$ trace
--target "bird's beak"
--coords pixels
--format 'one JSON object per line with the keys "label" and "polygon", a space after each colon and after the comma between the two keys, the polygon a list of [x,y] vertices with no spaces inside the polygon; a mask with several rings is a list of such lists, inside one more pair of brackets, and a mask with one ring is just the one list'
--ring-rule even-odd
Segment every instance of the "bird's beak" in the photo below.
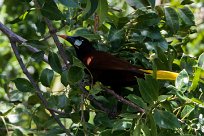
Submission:
{"label": "bird's beak", "polygon": [[71,36],[63,35],[57,35],[60,37],[66,40],[72,44],[75,42],[75,38]]}

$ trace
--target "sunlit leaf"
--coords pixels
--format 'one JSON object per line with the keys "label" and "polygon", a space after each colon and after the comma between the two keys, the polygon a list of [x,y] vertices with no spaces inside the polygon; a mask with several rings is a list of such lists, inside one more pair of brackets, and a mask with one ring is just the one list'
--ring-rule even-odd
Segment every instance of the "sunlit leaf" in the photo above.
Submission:
{"label": "sunlit leaf", "polygon": [[159,127],[170,129],[180,128],[181,126],[178,120],[175,115],[167,111],[157,110],[156,109],[153,115],[156,123]]}
{"label": "sunlit leaf", "polygon": [[183,93],[186,91],[187,91],[187,90],[189,87],[189,78],[188,74],[185,69],[181,71],[178,76],[175,82],[175,85],[177,89]]}
{"label": "sunlit leaf", "polygon": [[204,70],[204,53],[203,53],[199,56],[198,61],[198,66]]}
{"label": "sunlit leaf", "polygon": [[195,108],[194,106],[190,105],[186,105],[183,109],[181,113],[181,115],[182,119],[183,119],[189,116],[191,112],[193,112]]}
{"label": "sunlit leaf", "polygon": [[25,20],[27,16],[32,10],[28,10],[21,15],[15,19],[9,22],[9,23],[14,24],[19,22]]}

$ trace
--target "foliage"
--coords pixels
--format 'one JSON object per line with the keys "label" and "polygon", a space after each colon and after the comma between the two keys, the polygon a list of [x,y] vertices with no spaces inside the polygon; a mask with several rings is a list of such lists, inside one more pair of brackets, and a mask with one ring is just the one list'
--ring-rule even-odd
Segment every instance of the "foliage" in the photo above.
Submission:
{"label": "foliage", "polygon": [[[63,123],[70,131],[72,135],[164,135],[203,135],[204,132],[203,127],[204,102],[203,95],[204,84],[203,77],[204,68],[203,39],[203,19],[196,25],[198,10],[197,5],[204,4],[199,1],[195,2],[188,0],[178,1],[174,0],[168,3],[165,3],[155,6],[155,0],[122,0],[119,2],[115,0],[60,0],[56,1],[50,0],[12,0],[14,1],[4,0],[1,6],[1,21],[14,32],[28,40],[26,43],[19,44],[18,48],[22,56],[23,60],[32,76],[39,85],[42,92],[48,103],[49,107],[60,112],[58,116]],[[87,38],[93,42],[96,49],[108,52],[126,60],[135,65],[148,69],[152,69],[155,71],[160,69],[179,72],[179,75],[175,82],[169,81],[156,80],[154,76],[146,75],[145,79],[137,79],[138,85],[131,87],[124,88],[124,97],[136,104],[145,109],[146,114],[140,114],[134,109],[122,103],[122,109],[120,114],[116,118],[111,118],[108,114],[103,112],[84,96],[79,84],[86,83],[90,75],[85,73],[86,69],[83,65],[76,57],[73,47],[67,42],[62,40],[65,50],[71,66],[68,70],[64,70],[63,60],[51,38],[46,38],[50,33],[43,18],[51,19],[54,27],[58,29],[58,33],[73,35],[79,35]],[[5,35],[1,32],[0,41],[0,109],[1,117],[0,122],[1,130],[0,135],[52,135],[65,134],[65,132],[56,122],[45,108],[36,94],[32,85],[25,77],[13,53],[10,49],[9,42]],[[86,86],[92,96],[107,107],[111,109],[114,104],[117,103],[115,99],[101,92],[101,86],[99,82],[92,86]],[[35,53],[29,51],[26,45],[30,45],[40,50],[39,52]],[[48,55],[48,63],[43,62],[43,55]]]}

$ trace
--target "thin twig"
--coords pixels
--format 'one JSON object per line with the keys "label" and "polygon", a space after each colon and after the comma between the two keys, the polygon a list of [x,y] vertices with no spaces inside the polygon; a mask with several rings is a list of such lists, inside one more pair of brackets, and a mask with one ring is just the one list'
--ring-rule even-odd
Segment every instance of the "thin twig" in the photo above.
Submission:
{"label": "thin twig", "polygon": [[59,53],[61,57],[64,62],[65,66],[66,64],[67,69],[70,67],[68,59],[63,47],[59,40],[57,35],[56,34],[56,30],[53,26],[51,21],[49,19],[45,18],[45,22],[47,25],[51,35],[59,51]]}
{"label": "thin twig", "polygon": [[132,107],[133,108],[142,113],[145,113],[145,110],[140,107],[132,102],[127,100],[121,96],[117,94],[112,90],[107,88],[103,88],[105,91],[113,96],[119,101],[127,105]]}

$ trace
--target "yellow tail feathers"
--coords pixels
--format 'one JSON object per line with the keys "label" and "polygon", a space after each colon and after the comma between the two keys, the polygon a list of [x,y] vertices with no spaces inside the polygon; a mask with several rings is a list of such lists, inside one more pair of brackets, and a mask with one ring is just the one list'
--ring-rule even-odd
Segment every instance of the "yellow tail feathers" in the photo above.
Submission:
{"label": "yellow tail feathers", "polygon": [[[164,80],[176,80],[177,77],[179,73],[168,71],[162,70],[158,70],[156,73],[157,79]],[[151,74],[154,72],[152,70],[148,70],[140,69],[141,71]]]}

